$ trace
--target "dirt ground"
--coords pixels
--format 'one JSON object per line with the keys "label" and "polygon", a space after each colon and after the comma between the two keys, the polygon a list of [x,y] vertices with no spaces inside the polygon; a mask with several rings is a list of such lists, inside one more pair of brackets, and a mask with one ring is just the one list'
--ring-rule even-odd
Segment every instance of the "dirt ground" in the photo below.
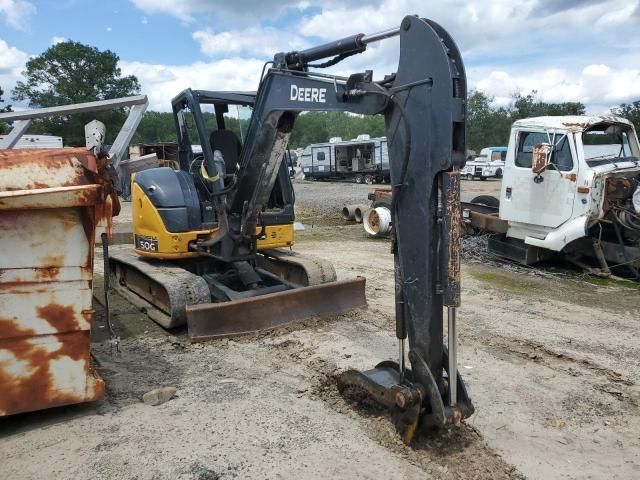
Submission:
{"label": "dirt ground", "polygon": [[[410,448],[399,441],[385,411],[353,403],[336,392],[335,374],[348,368],[370,368],[382,360],[395,358],[392,258],[388,240],[367,239],[360,225],[347,224],[336,218],[339,205],[364,201],[371,186],[304,182],[296,184],[298,219],[306,228],[297,235],[296,251],[326,258],[334,263],[340,279],[366,276],[368,308],[338,317],[313,320],[268,334],[190,345],[184,331],[166,332],[116,294],[111,295],[114,320],[123,339],[121,355],[111,356],[105,340],[105,328],[98,311],[94,332],[94,347],[108,391],[104,401],[0,419],[0,478],[162,479],[291,478],[450,479],[583,479],[636,478],[640,469],[640,322],[638,290],[615,282],[594,283],[583,275],[508,269],[479,259],[463,261],[463,303],[459,315],[459,367],[471,391],[477,413],[462,426],[434,434],[421,434]],[[141,402],[143,393],[160,386],[176,386],[177,397],[154,408]],[[464,182],[464,195],[499,192],[499,181]],[[101,272],[97,267],[96,294],[101,295]]]}

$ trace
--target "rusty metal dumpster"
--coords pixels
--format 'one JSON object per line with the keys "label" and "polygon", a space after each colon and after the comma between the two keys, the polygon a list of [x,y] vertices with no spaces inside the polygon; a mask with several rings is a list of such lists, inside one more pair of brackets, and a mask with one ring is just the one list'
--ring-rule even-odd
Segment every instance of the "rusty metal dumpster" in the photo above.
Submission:
{"label": "rusty metal dumpster", "polygon": [[0,150],[0,416],[101,399],[104,394],[104,384],[92,365],[90,350],[90,333],[92,318],[92,282],[96,225],[103,219],[110,221],[112,204],[109,186],[101,176],[99,161],[85,148],[29,150]]}

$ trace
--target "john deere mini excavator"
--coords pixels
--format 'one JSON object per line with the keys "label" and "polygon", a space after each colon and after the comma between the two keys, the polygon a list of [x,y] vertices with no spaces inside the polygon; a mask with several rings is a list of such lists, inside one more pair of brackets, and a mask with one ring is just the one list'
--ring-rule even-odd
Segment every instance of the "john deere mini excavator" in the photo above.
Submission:
{"label": "john deere mini excavator", "polygon": [[[282,160],[287,143],[279,147],[277,159],[264,158],[271,172],[259,171],[247,176],[245,167],[240,167],[241,156],[248,146],[248,127],[257,96],[251,93],[195,91],[187,88],[171,101],[178,133],[180,170],[164,167],[145,170],[134,175],[131,191],[134,251],[122,246],[112,247],[109,252],[112,283],[119,292],[145,309],[150,317],[167,329],[188,324],[190,338],[195,341],[216,337],[250,333],[318,315],[338,314],[366,305],[363,278],[336,282],[335,268],[327,261],[282,250],[294,244],[294,194],[286,162]],[[201,151],[195,147],[194,138],[200,142]],[[249,192],[238,192],[243,186]]]}
{"label": "john deere mini excavator", "polygon": [[[135,253],[112,255],[111,266],[121,287],[127,287],[177,323],[186,319],[194,339],[251,331],[288,322],[312,314],[336,312],[364,304],[364,279],[337,283],[330,265],[308,264],[271,249],[292,244],[293,195],[283,158],[296,117],[303,111],[343,111],[364,115],[384,114],[393,191],[393,250],[395,265],[396,334],[399,340],[399,362],[384,361],[368,372],[346,371],[339,379],[340,388],[362,388],[377,401],[395,411],[398,429],[408,444],[418,425],[457,423],[474,412],[472,404],[456,368],[456,310],[460,300],[459,230],[460,226],[459,171],[465,161],[466,76],[459,51],[448,33],[435,22],[407,15],[398,28],[371,35],[359,34],[306,50],[276,54],[263,74],[256,94],[184,91],[172,101],[180,145],[180,171],[161,167],[136,174],[132,189]],[[347,57],[364,52],[368,44],[399,35],[400,52],[397,72],[375,81],[370,70],[342,77],[309,70],[332,66]],[[237,106],[253,107],[245,135],[242,117],[232,124],[224,115]],[[216,129],[207,129],[200,105],[213,104]],[[443,343],[443,307],[448,311],[448,349]],[[195,153],[188,135],[197,132],[203,153]],[[406,337],[409,341],[408,356],[405,351]]]}

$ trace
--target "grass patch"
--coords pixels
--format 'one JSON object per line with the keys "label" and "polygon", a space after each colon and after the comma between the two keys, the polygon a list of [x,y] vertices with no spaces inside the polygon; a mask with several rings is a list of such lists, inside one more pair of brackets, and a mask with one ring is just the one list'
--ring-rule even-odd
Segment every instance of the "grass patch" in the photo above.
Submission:
{"label": "grass patch", "polygon": [[526,295],[531,294],[533,290],[537,290],[539,286],[525,277],[513,275],[508,273],[485,271],[478,271],[472,270],[470,274],[472,278],[481,282],[490,284],[497,289],[522,295]]}
{"label": "grass patch", "polygon": [[488,266],[474,265],[465,268],[466,275],[486,285],[495,291],[529,298],[554,300],[582,306],[591,306],[609,311],[624,312],[637,311],[639,284],[623,279],[616,278],[608,279],[585,275],[573,278],[553,278],[527,275],[527,274],[496,270]]}
{"label": "grass patch", "polygon": [[591,284],[598,286],[609,287],[619,287],[623,288],[636,290],[640,290],[640,283],[629,280],[622,278],[617,277],[609,278],[598,277],[593,275],[585,275],[584,281]]}

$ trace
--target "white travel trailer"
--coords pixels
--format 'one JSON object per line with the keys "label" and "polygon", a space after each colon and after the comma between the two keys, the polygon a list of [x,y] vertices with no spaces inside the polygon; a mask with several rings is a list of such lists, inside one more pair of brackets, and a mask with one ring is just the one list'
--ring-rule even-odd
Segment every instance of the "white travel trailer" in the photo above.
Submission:
{"label": "white travel trailer", "polygon": [[372,138],[367,135],[359,135],[356,139],[344,141],[339,137],[331,138],[329,142],[313,144],[306,147],[302,153],[301,160],[304,176],[308,179],[341,179],[353,181],[357,183],[381,183],[390,181],[389,163],[386,137]]}

